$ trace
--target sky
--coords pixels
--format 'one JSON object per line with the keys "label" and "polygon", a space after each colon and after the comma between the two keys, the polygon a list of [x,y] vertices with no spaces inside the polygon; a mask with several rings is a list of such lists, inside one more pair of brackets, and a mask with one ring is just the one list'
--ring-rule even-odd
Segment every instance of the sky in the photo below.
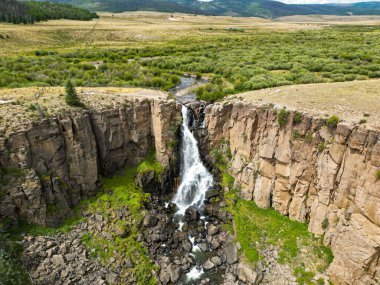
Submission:
{"label": "sky", "polygon": [[380,2],[380,0],[276,0],[282,2],[289,4],[317,4],[334,3],[346,3],[365,2]]}
{"label": "sky", "polygon": [[[346,3],[365,2],[380,2],[380,0],[274,0],[277,1],[289,4],[316,4],[335,3]],[[199,0],[197,1],[206,2],[210,2],[214,0]]]}

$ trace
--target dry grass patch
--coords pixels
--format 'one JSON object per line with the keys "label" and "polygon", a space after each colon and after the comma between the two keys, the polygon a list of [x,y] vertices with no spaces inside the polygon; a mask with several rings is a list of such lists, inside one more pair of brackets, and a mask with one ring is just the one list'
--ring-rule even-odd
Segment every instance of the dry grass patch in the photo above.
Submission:
{"label": "dry grass patch", "polygon": [[[39,106],[44,116],[48,117],[52,116],[68,114],[77,112],[81,110],[80,108],[70,107],[65,102],[64,87],[56,87],[42,88],[32,87],[30,88],[0,89],[0,123],[1,129],[5,132],[9,132],[18,129],[22,126],[41,119],[40,112],[37,106]],[[167,95],[159,91],[137,88],[100,87],[96,88],[78,87],[77,92],[87,109],[97,110],[121,107],[125,105],[132,100],[159,99],[166,99]],[[40,94],[39,99],[36,98],[36,94]]]}
{"label": "dry grass patch", "polygon": [[242,98],[246,101],[261,104],[266,104],[271,103],[281,108],[285,106],[289,109],[304,111],[313,115],[327,117],[335,115],[344,120],[356,123],[362,122],[364,115],[366,118],[366,125],[380,128],[380,92],[380,80],[375,80],[371,80],[347,82],[329,83],[309,84],[286,86],[265,89],[239,94],[235,96]]}

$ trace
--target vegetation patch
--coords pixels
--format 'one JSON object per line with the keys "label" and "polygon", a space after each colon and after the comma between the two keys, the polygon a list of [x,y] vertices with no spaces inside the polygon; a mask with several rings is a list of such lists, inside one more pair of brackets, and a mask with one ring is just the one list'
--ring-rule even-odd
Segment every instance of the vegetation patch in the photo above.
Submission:
{"label": "vegetation patch", "polygon": [[281,127],[283,127],[287,124],[289,115],[289,111],[288,111],[284,108],[282,108],[279,112],[277,116],[278,122]]}
{"label": "vegetation patch", "polygon": [[159,179],[161,178],[161,174],[163,173],[164,169],[161,164],[157,161],[155,156],[156,154],[154,148],[151,147],[149,150],[147,155],[145,159],[140,164],[137,168],[137,172],[135,173],[139,176],[151,171],[155,172],[154,173],[156,178]]}
{"label": "vegetation patch", "polygon": [[[73,226],[87,219],[81,214],[92,215],[101,215],[107,222],[107,227],[102,229],[102,234],[106,233],[112,238],[108,239],[95,232],[90,231],[83,235],[82,241],[86,246],[93,257],[99,257],[104,266],[117,266],[127,260],[133,264],[133,268],[124,268],[128,273],[135,277],[137,284],[146,284],[151,285],[156,284],[156,280],[152,275],[152,271],[156,269],[155,265],[151,262],[147,253],[141,242],[138,241],[138,235],[141,231],[141,223],[144,216],[144,212],[143,203],[148,201],[149,194],[144,193],[135,185],[134,178],[140,172],[153,170],[158,175],[163,172],[163,168],[155,159],[155,155],[154,150],[150,150],[149,153],[139,166],[131,168],[127,168],[112,178],[101,178],[103,188],[103,192],[98,193],[95,198],[84,200],[74,209],[74,215],[69,219],[59,228],[53,228],[27,224],[21,221],[19,227],[15,227],[4,236],[9,240],[19,239],[23,233],[35,236],[53,236],[58,233],[63,232],[69,232]],[[127,210],[129,214],[127,219],[119,219],[115,213],[117,211],[124,211]],[[110,264],[111,258],[115,258],[119,262]],[[11,284],[29,284],[27,283],[8,283]],[[125,232],[125,234],[120,234],[120,232]]]}
{"label": "vegetation patch", "polygon": [[77,107],[84,107],[84,106],[79,97],[75,88],[75,87],[71,81],[72,80],[68,80],[65,87],[65,99],[66,103],[70,106]]}
{"label": "vegetation patch", "polygon": [[[126,39],[111,41],[107,45],[104,41],[105,33],[95,43],[103,48],[77,49],[84,44],[91,43],[65,29],[54,30],[51,37],[43,40],[48,42],[48,47],[69,43],[64,50],[42,50],[37,44],[31,45],[37,49],[30,52],[31,46],[24,47],[29,52],[11,56],[3,56],[0,60],[0,87],[57,86],[63,86],[69,78],[77,86],[85,86],[89,87],[108,86],[129,87],[134,86],[156,88],[168,91],[178,83],[178,75],[186,73],[216,79],[196,91],[198,98],[210,101],[215,101],[229,94],[272,87],[294,84],[348,81],[380,78],[380,55],[375,52],[380,43],[379,28],[375,26],[347,26],[343,28],[334,26],[329,28],[305,31],[277,31],[253,28],[246,29],[244,33],[229,32],[223,29],[216,32],[207,30],[185,33],[182,37],[162,36],[145,39],[143,43],[134,40],[126,49],[123,44]],[[56,36],[65,39],[56,44]],[[123,48],[113,48],[112,45],[122,45]],[[3,48],[3,53],[10,53]],[[104,49],[105,44],[110,47]]]}
{"label": "vegetation patch", "polygon": [[0,284],[9,285],[28,285],[32,283],[26,270],[22,267],[20,259],[21,255],[23,250],[22,245],[6,240],[0,234]]}
{"label": "vegetation patch", "polygon": [[380,180],[380,169],[378,169],[375,174],[376,179],[379,180]]}
{"label": "vegetation patch", "polygon": [[325,148],[325,144],[324,141],[321,141],[318,145],[317,147],[318,151],[318,152],[322,152]]}
{"label": "vegetation patch", "polygon": [[305,141],[307,144],[311,144],[313,140],[313,136],[312,131],[311,133],[310,131],[306,133],[305,137]]}
{"label": "vegetation patch", "polygon": [[[287,264],[295,270],[295,274],[302,276],[299,278],[309,278],[309,276],[314,276],[316,272],[311,273],[300,272],[298,266],[304,266],[304,262],[309,265],[313,264],[315,271],[324,271],[332,261],[333,257],[330,249],[324,246],[321,239],[313,236],[307,229],[307,225],[299,222],[290,220],[288,217],[282,215],[273,209],[260,209],[253,201],[249,201],[239,198],[237,191],[231,191],[225,195],[228,202],[228,209],[233,214],[237,240],[241,246],[241,253],[244,259],[249,263],[254,264],[261,259],[258,247],[265,239],[267,244],[273,245],[279,249],[279,262]],[[308,249],[306,254],[303,250]]]}
{"label": "vegetation patch", "polygon": [[335,116],[337,115],[333,115],[329,117],[326,121],[326,125],[330,128],[336,128],[336,127],[339,122],[339,117]]}
{"label": "vegetation patch", "polygon": [[41,2],[37,1],[28,1],[6,0],[0,1],[0,22],[7,22],[15,24],[31,24],[36,22],[54,19],[88,20],[95,18],[99,18],[97,14],[82,8],[75,7],[71,5],[55,3],[51,3],[46,1]]}
{"label": "vegetation patch", "polygon": [[298,124],[302,122],[302,113],[296,111],[293,116],[293,124]]}

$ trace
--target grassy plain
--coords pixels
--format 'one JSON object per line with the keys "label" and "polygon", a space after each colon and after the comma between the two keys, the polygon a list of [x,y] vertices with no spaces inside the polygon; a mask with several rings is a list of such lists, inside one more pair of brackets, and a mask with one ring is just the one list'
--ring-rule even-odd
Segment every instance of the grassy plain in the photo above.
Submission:
{"label": "grassy plain", "polygon": [[101,18],[89,21],[55,20],[37,23],[33,25],[17,25],[0,23],[0,34],[9,35],[9,39],[0,43],[0,54],[5,55],[19,54],[21,52],[30,52],[38,49],[67,50],[92,47],[101,48],[120,48],[142,46],[147,42],[167,42],[167,40],[185,38],[189,36],[203,36],[210,28],[221,29],[219,34],[224,34],[223,29],[228,28],[255,29],[286,31],[311,30],[320,29],[327,26],[343,24],[368,25],[380,25],[380,16],[355,16],[349,17],[327,16],[296,16],[279,18],[274,21],[258,18],[221,17],[203,16],[191,16],[193,15],[149,12],[128,12],[115,14],[107,13],[98,13]]}
{"label": "grassy plain", "polygon": [[[178,75],[190,73],[209,77],[210,84],[198,88],[197,94],[200,99],[211,101],[219,99],[227,95],[253,90],[264,89],[263,93],[243,94],[249,100],[267,100],[276,103],[298,102],[295,107],[308,107],[328,115],[336,112],[355,113],[355,120],[361,120],[362,114],[368,112],[375,115],[379,102],[377,93],[380,71],[380,17],[370,16],[366,17],[310,16],[296,16],[280,18],[273,21],[256,18],[214,17],[148,12],[133,12],[117,14],[100,13],[100,19],[87,22],[57,20],[28,25],[0,24],[0,85],[7,88],[43,86],[63,86],[67,79],[72,79],[76,86],[128,88],[151,88],[165,91],[178,84]],[[284,85],[304,84],[293,87],[284,87]],[[366,121],[377,121],[375,117]]]}
{"label": "grassy plain", "polygon": [[374,78],[374,80],[343,82],[315,84],[297,85],[285,86],[259,90],[239,94],[238,96],[246,101],[261,105],[271,103],[276,105],[276,107],[281,108],[285,106],[290,109],[307,112],[309,114],[327,117],[333,114],[350,122],[363,124],[380,127],[380,80]]}

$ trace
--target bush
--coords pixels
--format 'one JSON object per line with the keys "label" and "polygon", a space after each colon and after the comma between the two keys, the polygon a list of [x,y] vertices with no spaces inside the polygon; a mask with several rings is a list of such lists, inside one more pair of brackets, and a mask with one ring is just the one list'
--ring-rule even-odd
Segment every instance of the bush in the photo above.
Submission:
{"label": "bush", "polygon": [[299,131],[298,130],[294,130],[292,134],[292,138],[293,140],[297,140],[300,139],[301,136]]}
{"label": "bush", "polygon": [[301,113],[296,111],[293,116],[293,122],[294,124],[298,124],[302,122],[302,115]]}
{"label": "bush", "polygon": [[310,132],[308,132],[305,136],[305,141],[307,144],[311,144],[313,140],[313,134]]}
{"label": "bush", "polygon": [[318,152],[322,152],[324,150],[325,146],[323,141],[319,143],[318,146]]}
{"label": "bush", "polygon": [[326,125],[330,128],[336,128],[336,127],[339,122],[339,117],[335,116],[337,115],[333,115],[329,117],[326,121]]}
{"label": "bush", "polygon": [[377,170],[375,175],[377,180],[380,180],[380,169]]}
{"label": "bush", "polygon": [[65,89],[66,94],[65,95],[65,100],[68,105],[75,107],[83,107],[83,103],[81,102],[79,97],[71,80],[68,80],[66,84]]}
{"label": "bush", "polygon": [[278,122],[281,127],[285,126],[288,120],[289,114],[289,112],[284,108],[282,109],[281,109],[278,115]]}
{"label": "bush", "polygon": [[328,228],[329,224],[329,222],[327,218],[324,218],[323,222],[322,220],[322,227],[324,230]]}

